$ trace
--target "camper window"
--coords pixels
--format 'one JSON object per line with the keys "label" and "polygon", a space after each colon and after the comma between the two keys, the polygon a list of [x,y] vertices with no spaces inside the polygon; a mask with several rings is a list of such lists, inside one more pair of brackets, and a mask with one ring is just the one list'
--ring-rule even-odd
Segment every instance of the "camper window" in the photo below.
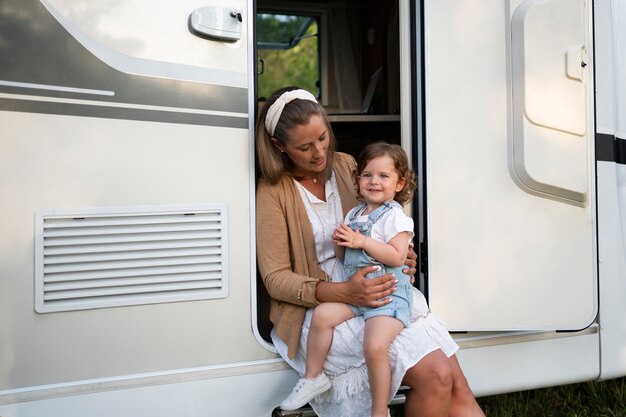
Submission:
{"label": "camper window", "polygon": [[257,35],[258,57],[260,64],[260,72],[258,78],[258,98],[267,98],[274,91],[286,85],[297,85],[310,91],[317,96],[319,96],[320,61],[319,56],[319,39],[318,35],[319,17],[308,15],[295,15],[268,13],[258,13],[257,18]]}

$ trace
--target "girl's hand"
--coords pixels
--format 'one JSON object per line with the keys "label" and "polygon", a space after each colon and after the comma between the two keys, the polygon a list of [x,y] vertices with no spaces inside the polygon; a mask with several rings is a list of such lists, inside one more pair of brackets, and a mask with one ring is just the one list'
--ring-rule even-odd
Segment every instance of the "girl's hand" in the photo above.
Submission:
{"label": "girl's hand", "polygon": [[347,247],[355,249],[360,249],[362,248],[366,238],[367,237],[363,235],[358,231],[353,231],[350,227],[345,224],[340,224],[335,230],[333,234],[333,243],[334,243],[340,246]]}

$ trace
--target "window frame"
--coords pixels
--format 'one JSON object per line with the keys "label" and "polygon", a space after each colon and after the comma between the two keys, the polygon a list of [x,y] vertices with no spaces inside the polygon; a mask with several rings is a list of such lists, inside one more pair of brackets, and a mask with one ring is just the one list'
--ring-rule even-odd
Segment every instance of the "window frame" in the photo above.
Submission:
{"label": "window frame", "polygon": [[[281,1],[272,1],[257,7],[256,14],[280,14],[291,15],[296,14],[313,16],[318,18],[318,32],[319,76],[319,90],[320,94],[317,100],[324,106],[328,106],[329,82],[328,47],[328,39],[326,35],[328,32],[328,15],[329,11],[327,5],[323,4],[310,3],[294,5],[289,2]],[[257,52],[257,57],[259,48],[258,39],[254,46]],[[257,86],[258,84],[258,76],[257,78]]]}

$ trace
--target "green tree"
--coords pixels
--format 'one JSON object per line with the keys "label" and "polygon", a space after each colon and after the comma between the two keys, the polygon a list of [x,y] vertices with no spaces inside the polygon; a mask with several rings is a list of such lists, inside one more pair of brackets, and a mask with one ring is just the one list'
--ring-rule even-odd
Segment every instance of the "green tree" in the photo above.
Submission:
{"label": "green tree", "polygon": [[[315,95],[319,96],[319,66],[318,29],[317,21],[313,20],[302,38],[291,43],[295,45],[287,49],[275,49],[259,48],[258,57],[264,61],[265,69],[264,73],[258,75],[258,91],[259,97],[268,97],[273,92],[282,87],[295,85],[311,91]],[[302,21],[273,18],[273,19],[258,19],[258,39],[265,42],[288,43],[297,32]]]}

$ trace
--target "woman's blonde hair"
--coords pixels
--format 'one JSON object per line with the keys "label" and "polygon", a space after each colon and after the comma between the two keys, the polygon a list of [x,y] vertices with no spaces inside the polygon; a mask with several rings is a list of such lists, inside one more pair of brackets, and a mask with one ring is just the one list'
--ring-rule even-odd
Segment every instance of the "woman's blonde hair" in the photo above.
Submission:
{"label": "woman's blonde hair", "polygon": [[283,147],[290,141],[289,135],[292,128],[302,125],[307,124],[313,114],[321,117],[326,127],[329,138],[329,145],[327,153],[327,165],[326,170],[320,179],[324,181],[328,179],[332,170],[332,163],[336,147],[335,138],[322,105],[309,100],[296,99],[286,104],[275,129],[273,137],[268,133],[265,127],[265,119],[269,108],[283,93],[297,89],[299,87],[287,87],[274,92],[264,104],[259,114],[256,125],[256,145],[258,164],[261,176],[271,184],[276,184],[283,175],[292,175],[293,164],[290,158],[273,144],[271,140],[273,138]]}
{"label": "woman's blonde hair", "polygon": [[357,161],[357,166],[353,173],[358,201],[365,201],[359,190],[359,179],[361,173],[372,159],[383,156],[388,156],[393,160],[394,166],[399,178],[405,180],[405,184],[402,190],[395,194],[394,200],[403,205],[410,201],[417,187],[416,176],[413,170],[410,169],[407,156],[405,152],[399,145],[391,144],[384,142],[376,142],[366,146],[361,152]]}

